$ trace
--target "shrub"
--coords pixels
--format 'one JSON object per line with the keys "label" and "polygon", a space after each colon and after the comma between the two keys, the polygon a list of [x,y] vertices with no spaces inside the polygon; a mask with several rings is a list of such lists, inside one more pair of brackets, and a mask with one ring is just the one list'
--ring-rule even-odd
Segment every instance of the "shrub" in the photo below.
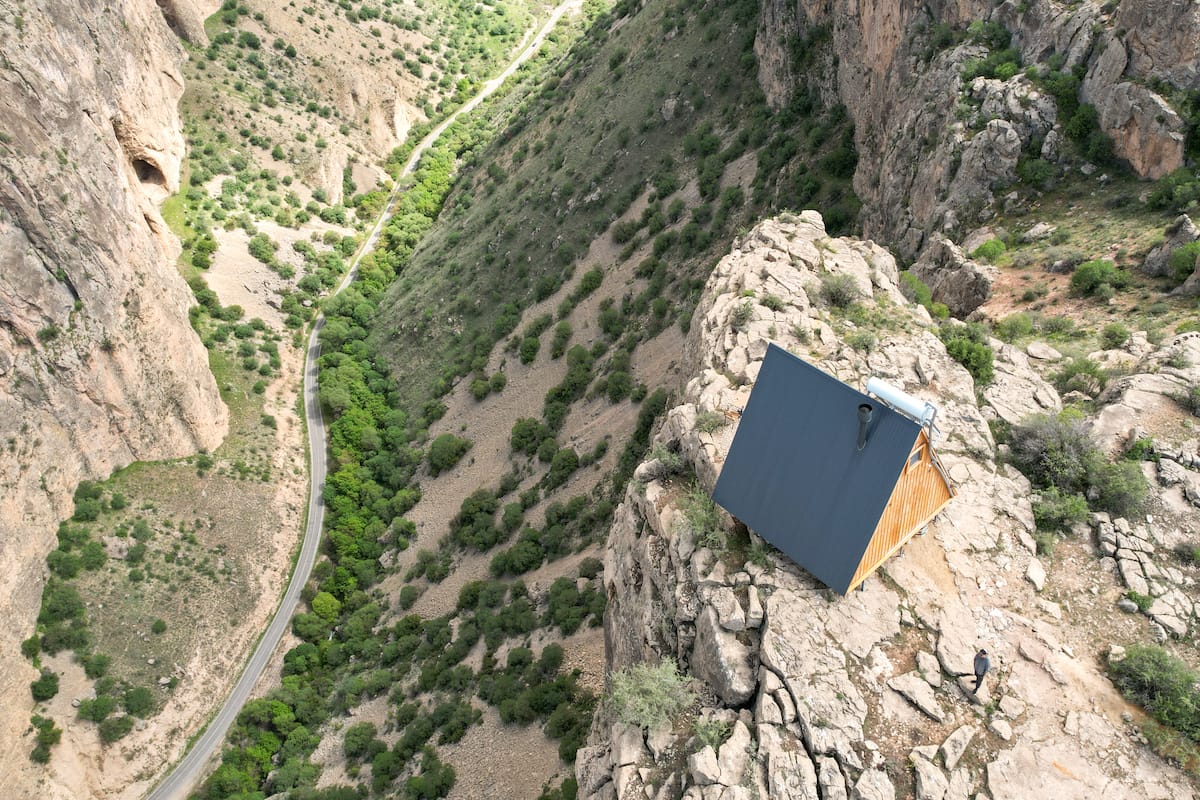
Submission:
{"label": "shrub", "polygon": [[535,336],[528,336],[521,341],[519,349],[519,357],[522,364],[529,364],[535,359],[540,347],[540,339]]}
{"label": "shrub", "polygon": [[1135,644],[1128,648],[1125,658],[1108,666],[1115,685],[1127,699],[1140,705],[1158,721],[1178,731],[1193,741],[1200,741],[1200,691],[1196,685],[1200,676],[1179,659],[1157,646]]}
{"label": "shrub", "polygon": [[1072,293],[1079,296],[1092,296],[1102,293],[1102,287],[1108,286],[1112,289],[1119,289],[1125,287],[1129,281],[1129,274],[1119,269],[1110,261],[1097,259],[1085,262],[1079,265],[1070,278],[1070,288]]}
{"label": "shrub", "polygon": [[1095,502],[1098,507],[1117,516],[1129,517],[1140,511],[1144,505],[1148,489],[1148,483],[1138,463],[1126,460],[1111,463],[1101,463],[1088,478],[1093,488],[1099,493]]}
{"label": "shrub", "polygon": [[657,665],[638,664],[611,674],[610,701],[619,719],[624,722],[648,730],[663,727],[694,703],[695,697],[685,677],[680,674],[674,661],[665,659]]}
{"label": "shrub", "polygon": [[877,339],[874,333],[868,330],[860,330],[849,332],[844,338],[846,343],[852,348],[858,351],[868,353],[874,348],[877,343]]}
{"label": "shrub", "polygon": [[732,732],[732,723],[719,719],[711,718],[709,719],[697,719],[694,724],[693,730],[702,750],[704,746],[712,747],[715,752],[728,739]]}
{"label": "shrub", "polygon": [[900,273],[899,287],[902,293],[909,301],[931,310],[933,302],[931,288],[911,272],[905,271]]}
{"label": "shrub", "polygon": [[99,724],[99,733],[102,743],[106,744],[110,744],[115,742],[127,735],[134,728],[134,722],[131,716],[126,715],[117,717],[109,717]]}
{"label": "shrub", "polygon": [[948,354],[965,367],[977,383],[982,384],[990,383],[994,376],[994,352],[989,344],[986,328],[978,323],[963,324],[959,323],[946,323],[939,330],[939,336],[944,343]]}
{"label": "shrub", "polygon": [[472,442],[467,439],[462,439],[448,433],[437,436],[431,444],[428,456],[428,461],[432,474],[436,476],[453,467],[472,446]]}
{"label": "shrub", "polygon": [[1011,343],[1024,336],[1031,334],[1034,328],[1032,319],[1026,313],[1015,313],[1006,317],[995,325],[995,330],[997,337],[1006,342]]}
{"label": "shrub", "polygon": [[1086,358],[1081,357],[1068,359],[1054,376],[1053,381],[1058,391],[1063,394],[1073,391],[1077,391],[1094,398],[1104,387],[1108,378],[1106,371],[1097,363]]}
{"label": "shrub", "polygon": [[31,683],[30,687],[33,698],[36,702],[44,702],[54,697],[59,692],[59,680],[58,675],[47,669],[43,669],[39,678]]}
{"label": "shrub", "polygon": [[989,263],[994,263],[1006,251],[1006,247],[1003,241],[997,238],[993,238],[980,245],[970,254],[972,258],[983,260]]}
{"label": "shrub", "polygon": [[130,715],[145,718],[151,714],[155,705],[152,691],[145,687],[132,687],[125,692],[122,702],[125,709]]}
{"label": "shrub", "polygon": [[1106,325],[1101,332],[1101,341],[1106,349],[1115,349],[1123,346],[1129,339],[1131,335],[1131,331],[1126,327],[1120,323],[1115,322]]}
{"label": "shrub", "polygon": [[1036,525],[1039,530],[1054,532],[1068,532],[1072,526],[1086,520],[1088,511],[1086,498],[1078,494],[1061,492],[1057,487],[1049,487],[1033,502],[1033,512]]}
{"label": "shrub", "polygon": [[1200,416],[1200,384],[1191,386],[1186,392],[1176,398],[1179,403],[1193,415]]}
{"label": "shrub", "polygon": [[753,310],[751,303],[748,300],[733,308],[730,318],[730,325],[733,330],[738,331],[744,330],[752,318]]}
{"label": "shrub", "polygon": [[698,414],[696,420],[696,429],[704,433],[711,434],[730,423],[729,419],[721,411],[706,411]]}
{"label": "shrub", "polygon": [[1196,269],[1197,260],[1200,256],[1200,240],[1186,244],[1174,250],[1169,256],[1169,265],[1173,279],[1179,283],[1184,282]]}
{"label": "shrub", "polygon": [[159,618],[152,623],[151,632],[156,635],[162,635],[167,629],[167,624],[164,619]]}
{"label": "shrub", "polygon": [[579,466],[578,456],[572,448],[563,448],[555,453],[552,459],[550,467],[543,481],[544,487],[548,493],[564,484]]}
{"label": "shrub", "polygon": [[700,486],[694,486],[682,501],[683,521],[695,539],[697,546],[714,548],[723,547],[725,540],[725,534],[716,505],[705,491]]}
{"label": "shrub", "polygon": [[1036,415],[1011,428],[1010,448],[1012,462],[1038,488],[1055,488],[1066,493],[1081,493],[1086,490],[1089,475],[1094,469],[1101,455],[1083,420],[1078,414],[1064,412],[1057,415]]}
{"label": "shrub", "polygon": [[821,279],[820,296],[825,303],[836,308],[847,309],[861,298],[861,293],[855,281],[851,276],[845,274],[821,273]]}

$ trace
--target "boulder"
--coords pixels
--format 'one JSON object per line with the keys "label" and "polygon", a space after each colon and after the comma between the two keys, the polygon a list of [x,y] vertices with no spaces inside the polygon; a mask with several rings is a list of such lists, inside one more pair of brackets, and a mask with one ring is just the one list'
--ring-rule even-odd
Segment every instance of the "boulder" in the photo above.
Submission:
{"label": "boulder", "polygon": [[749,701],[756,687],[754,671],[751,666],[752,651],[733,634],[721,627],[716,611],[710,606],[705,606],[696,623],[696,638],[693,646],[691,661],[693,673],[709,684],[727,707],[739,707]]}
{"label": "boulder", "polygon": [[883,770],[877,769],[868,769],[861,774],[851,794],[851,800],[896,800],[895,788]]}
{"label": "boulder", "polygon": [[759,755],[763,760],[767,770],[769,797],[773,800],[820,800],[817,772],[802,744],[794,736],[781,734],[780,729],[770,725],[759,725],[758,729],[759,743]]}
{"label": "boulder", "polygon": [[1026,572],[1026,577],[1033,585],[1036,591],[1041,592],[1045,586],[1046,574],[1045,569],[1037,558],[1032,558],[1028,566]]}
{"label": "boulder", "polygon": [[945,713],[938,703],[931,687],[921,676],[918,672],[914,671],[888,680],[888,686],[900,694],[922,712],[937,722],[943,722],[945,718]]}
{"label": "boulder", "polygon": [[930,762],[918,756],[912,758],[915,775],[915,797],[919,800],[943,800],[948,788],[948,782],[944,773]]}
{"label": "boulder", "polygon": [[1185,213],[1176,218],[1165,230],[1163,242],[1151,249],[1140,266],[1142,272],[1153,277],[1162,277],[1170,275],[1172,271],[1169,264],[1170,256],[1178,247],[1195,241],[1200,240],[1200,232]]}
{"label": "boulder", "polygon": [[721,772],[716,753],[711,746],[707,745],[700,750],[688,757],[688,768],[693,780],[697,785],[705,786],[717,783]]}
{"label": "boulder", "polygon": [[940,749],[946,769],[952,772],[964,754],[976,732],[975,727],[968,725],[964,725],[956,730],[945,740]]}
{"label": "boulder", "polygon": [[967,257],[960,248],[944,236],[934,235],[910,271],[930,287],[934,300],[945,304],[955,317],[965,317],[974,311],[987,300],[998,272],[993,267],[979,263]]}

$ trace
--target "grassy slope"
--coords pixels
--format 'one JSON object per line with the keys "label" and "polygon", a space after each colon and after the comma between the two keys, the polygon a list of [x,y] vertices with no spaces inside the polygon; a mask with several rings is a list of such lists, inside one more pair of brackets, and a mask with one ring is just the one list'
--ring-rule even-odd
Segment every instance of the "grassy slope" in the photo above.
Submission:
{"label": "grassy slope", "polygon": [[[724,226],[709,222],[700,226],[709,243],[686,252],[679,245],[662,252],[668,278],[659,291],[671,303],[670,318],[694,305],[710,263],[726,250],[737,229],[774,208],[802,205],[793,175],[818,166],[826,151],[845,140],[849,126],[828,115],[769,114],[756,84],[752,45],[757,19],[757,4],[654,3],[617,25],[603,17],[584,41],[556,66],[554,73],[515,113],[504,132],[466,168],[438,224],[421,245],[382,307],[372,338],[403,380],[406,401],[419,401],[438,377],[466,373],[491,350],[496,320],[507,302],[523,309],[572,277],[577,265],[596,240],[607,240],[609,225],[635,202],[651,204],[665,215],[673,200],[683,201],[682,217],[666,229],[681,232],[697,205],[716,213],[722,197],[702,201],[694,188],[702,158],[685,150],[688,136],[711,129],[719,151],[708,156],[708,169],[719,175],[726,170],[715,162],[751,154],[741,163],[754,175],[756,152],[768,151],[778,168],[765,176],[761,202],[753,202],[753,189],[745,190],[746,204],[732,207]],[[811,199],[847,196],[844,181],[826,177]],[[639,262],[649,254],[630,245],[603,268],[611,271],[636,255]],[[630,329],[646,325],[644,310],[630,315]],[[602,288],[619,302],[625,287]],[[778,158],[797,146],[794,158]],[[643,282],[628,288],[636,293],[647,285]]]}

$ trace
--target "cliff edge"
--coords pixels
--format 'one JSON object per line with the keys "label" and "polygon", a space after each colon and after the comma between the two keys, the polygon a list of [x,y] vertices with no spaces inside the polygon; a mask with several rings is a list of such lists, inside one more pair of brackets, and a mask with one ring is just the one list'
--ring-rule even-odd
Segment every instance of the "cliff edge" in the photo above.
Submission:
{"label": "cliff edge", "polygon": [[[206,352],[187,320],[192,295],[172,264],[178,248],[156,205],[178,189],[184,144],[177,105],[184,86],[178,68],[184,53],[158,6],[150,0],[31,5],[0,0],[1,104],[9,110],[0,132],[0,456],[0,608],[9,622],[0,633],[0,692],[10,699],[0,724],[10,753],[29,749],[16,741],[27,725],[32,703],[26,684],[36,675],[19,653],[18,641],[33,630],[56,521],[71,514],[71,493],[81,479],[103,477],[133,461],[177,457],[218,446],[226,433],[228,415],[208,366]],[[7,758],[1,784],[20,787],[26,759]]]}
{"label": "cliff edge", "polygon": [[[939,406],[937,450],[959,493],[951,505],[859,592],[840,598],[726,516],[719,546],[688,522],[689,478],[658,460],[642,464],[616,515],[605,558],[607,658],[610,671],[674,658],[699,692],[698,711],[672,728],[644,731],[601,712],[576,766],[581,798],[674,797],[709,800],[756,797],[841,799],[1062,797],[1193,798],[1185,776],[1136,743],[1124,703],[1102,670],[1118,586],[1110,566],[1092,557],[1053,577],[1062,591],[1044,594],[1048,573],[1036,555],[1029,482],[998,461],[988,419],[1016,422],[1030,414],[1060,410],[1059,396],[1035,373],[1026,354],[997,342],[997,379],[979,401],[970,374],[948,356],[923,309],[907,304],[898,291],[895,259],[872,243],[827,237],[819,214],[809,211],[760,223],[716,267],[701,300],[685,352],[694,376],[655,438],[660,453],[675,452],[706,493],[714,484],[770,339],[856,387],[873,374]],[[839,313],[822,300],[831,275],[856,287],[869,316]],[[1104,599],[1098,630],[1075,624],[1063,609],[1086,604],[1088,594]],[[992,653],[993,669],[979,694],[970,692],[973,654],[982,646]],[[1102,514],[1093,523],[1113,532]]]}

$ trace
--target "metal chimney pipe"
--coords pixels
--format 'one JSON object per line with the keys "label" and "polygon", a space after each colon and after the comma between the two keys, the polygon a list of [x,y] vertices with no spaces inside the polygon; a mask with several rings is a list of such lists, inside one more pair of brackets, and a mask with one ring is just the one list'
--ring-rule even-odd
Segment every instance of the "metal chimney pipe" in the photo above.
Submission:
{"label": "metal chimney pipe", "polygon": [[857,440],[857,450],[862,451],[866,445],[868,429],[873,415],[873,409],[871,405],[864,403],[858,406],[858,416],[859,424]]}

